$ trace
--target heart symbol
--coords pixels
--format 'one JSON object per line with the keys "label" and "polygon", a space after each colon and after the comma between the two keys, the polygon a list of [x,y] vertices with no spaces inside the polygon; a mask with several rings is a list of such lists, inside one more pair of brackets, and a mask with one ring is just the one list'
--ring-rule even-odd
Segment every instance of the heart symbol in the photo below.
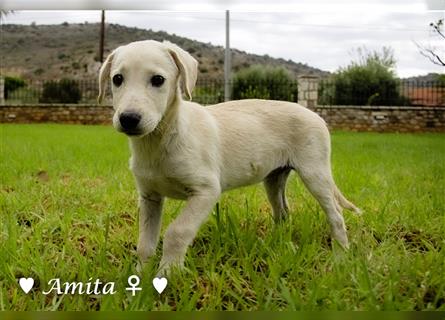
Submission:
{"label": "heart symbol", "polygon": [[160,295],[163,292],[167,285],[167,279],[165,277],[159,278],[155,277],[152,282],[154,287],[158,292]]}
{"label": "heart symbol", "polygon": [[20,286],[25,293],[26,294],[31,290],[34,284],[34,279],[32,278],[20,278],[19,281]]}

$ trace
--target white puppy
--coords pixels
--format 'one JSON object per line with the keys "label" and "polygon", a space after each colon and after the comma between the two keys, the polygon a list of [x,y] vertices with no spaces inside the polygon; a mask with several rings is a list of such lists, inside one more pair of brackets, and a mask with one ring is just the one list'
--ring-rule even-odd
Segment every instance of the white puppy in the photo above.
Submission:
{"label": "white puppy", "polygon": [[134,175],[140,198],[139,237],[137,250],[142,263],[154,254],[159,238],[162,208],[165,197],[188,200],[184,210],[168,227],[163,243],[163,254],[160,265],[161,273],[176,265],[182,266],[187,249],[223,191],[263,181],[276,220],[280,220],[286,216],[288,209],[285,193],[286,180],[291,170],[295,170],[326,213],[331,227],[333,238],[347,249],[348,241],[341,211],[345,207],[358,213],[359,209],[345,199],[335,184],[331,174],[330,157],[330,136],[324,121],[315,113],[295,103],[277,101],[255,100],[232,101],[208,107],[203,107],[195,103],[183,101],[181,87],[189,100],[196,82],[197,74],[197,62],[190,54],[170,42],[138,41],[118,48],[109,55],[101,68],[99,78],[99,101],[103,100],[107,80],[111,78],[114,110],[113,125],[119,131],[128,135],[131,149],[130,167]]}

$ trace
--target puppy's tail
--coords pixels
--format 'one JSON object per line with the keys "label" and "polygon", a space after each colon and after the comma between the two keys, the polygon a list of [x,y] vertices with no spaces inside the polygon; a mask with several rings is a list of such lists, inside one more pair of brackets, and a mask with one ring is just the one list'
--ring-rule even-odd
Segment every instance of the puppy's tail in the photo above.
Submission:
{"label": "puppy's tail", "polygon": [[334,188],[334,194],[335,198],[340,206],[344,208],[352,211],[357,214],[361,214],[362,212],[362,210],[357,207],[351,202],[345,198],[336,185]]}

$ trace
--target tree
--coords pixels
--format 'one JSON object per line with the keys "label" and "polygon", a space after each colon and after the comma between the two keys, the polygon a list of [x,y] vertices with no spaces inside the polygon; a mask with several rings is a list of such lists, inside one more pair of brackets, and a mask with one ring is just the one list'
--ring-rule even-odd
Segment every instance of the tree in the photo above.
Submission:
{"label": "tree", "polygon": [[237,72],[234,77],[232,88],[232,99],[246,99],[253,98],[279,100],[292,101],[297,101],[298,93],[297,83],[291,76],[287,70],[281,67],[274,67],[259,65],[255,65]]}
{"label": "tree", "polygon": [[[445,57],[443,56],[441,57],[438,52],[438,48],[431,46],[432,45],[427,46],[423,46],[417,43],[416,42],[417,48],[418,46],[420,52],[423,56],[427,58],[434,64],[442,66],[445,66]],[[436,23],[432,22],[431,21],[430,26],[433,30],[433,31],[439,39],[445,40],[445,34],[442,30],[442,29],[444,25],[444,19],[439,19]],[[445,46],[445,41],[444,44]]]}
{"label": "tree", "polygon": [[0,10],[0,21],[3,21],[5,17],[9,14],[14,13],[14,11],[12,10]]}
{"label": "tree", "polygon": [[439,76],[438,74],[437,81],[439,82],[439,86],[444,87],[445,87],[445,74],[440,74]]}
{"label": "tree", "polygon": [[322,101],[330,97],[331,103],[338,105],[406,105],[409,101],[400,95],[399,88],[399,80],[396,78],[394,70],[396,63],[392,49],[387,47],[383,47],[382,51],[370,51],[365,48],[356,49],[359,55],[359,59],[350,63],[346,68],[342,68],[333,75],[333,86],[320,85],[320,97]]}

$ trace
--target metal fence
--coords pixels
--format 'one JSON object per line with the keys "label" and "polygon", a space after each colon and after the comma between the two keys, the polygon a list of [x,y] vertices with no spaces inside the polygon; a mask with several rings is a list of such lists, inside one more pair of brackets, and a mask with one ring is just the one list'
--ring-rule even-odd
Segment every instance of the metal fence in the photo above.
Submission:
{"label": "metal fence", "polygon": [[[318,105],[394,105],[417,106],[445,106],[445,84],[438,81],[390,81],[386,83],[379,82],[378,84],[361,83],[360,86],[353,86],[347,83],[340,83],[327,79],[323,79],[318,82]],[[96,103],[98,91],[98,83],[96,79],[89,80],[28,80],[12,82],[5,81],[4,100],[9,104],[38,103]],[[233,99],[256,98],[282,100],[298,102],[298,80],[284,82],[277,81],[267,82],[231,83]],[[199,79],[193,93],[193,101],[206,105],[218,103],[224,101],[224,80]],[[108,100],[110,97],[110,90],[108,90]]]}
{"label": "metal fence", "polygon": [[22,82],[16,81],[9,84],[5,80],[4,98],[7,103],[11,104],[34,103],[95,103],[98,95],[98,84],[97,80],[70,80],[58,79],[56,80],[26,80]]}
{"label": "metal fence", "polygon": [[193,92],[193,101],[197,102],[201,104],[206,105],[216,104],[224,101],[224,80],[202,79],[198,79],[195,88]]}
{"label": "metal fence", "polygon": [[[231,89],[231,97],[233,100],[254,98],[298,102],[298,80],[280,79],[272,79],[268,81],[253,80],[234,80],[229,83]],[[204,79],[198,79],[193,95],[193,100],[205,105],[219,103],[224,101],[224,81],[220,81],[212,79]]]}
{"label": "metal fence", "polygon": [[[95,78],[85,80],[27,80],[23,82],[14,82],[5,85],[4,98],[7,104],[37,103],[76,103],[93,104],[97,102],[98,88],[98,82]],[[211,81],[203,79],[198,81],[193,94],[193,100],[203,104],[214,104],[224,101],[224,82],[215,80]],[[110,101],[111,95],[110,84],[109,86],[105,100]]]}
{"label": "metal fence", "polygon": [[376,83],[361,82],[359,86],[351,84],[351,82],[336,82],[330,79],[324,79],[319,82],[318,87],[318,105],[369,105],[392,106],[445,106],[445,83],[438,81],[418,81],[396,80],[380,81]]}

